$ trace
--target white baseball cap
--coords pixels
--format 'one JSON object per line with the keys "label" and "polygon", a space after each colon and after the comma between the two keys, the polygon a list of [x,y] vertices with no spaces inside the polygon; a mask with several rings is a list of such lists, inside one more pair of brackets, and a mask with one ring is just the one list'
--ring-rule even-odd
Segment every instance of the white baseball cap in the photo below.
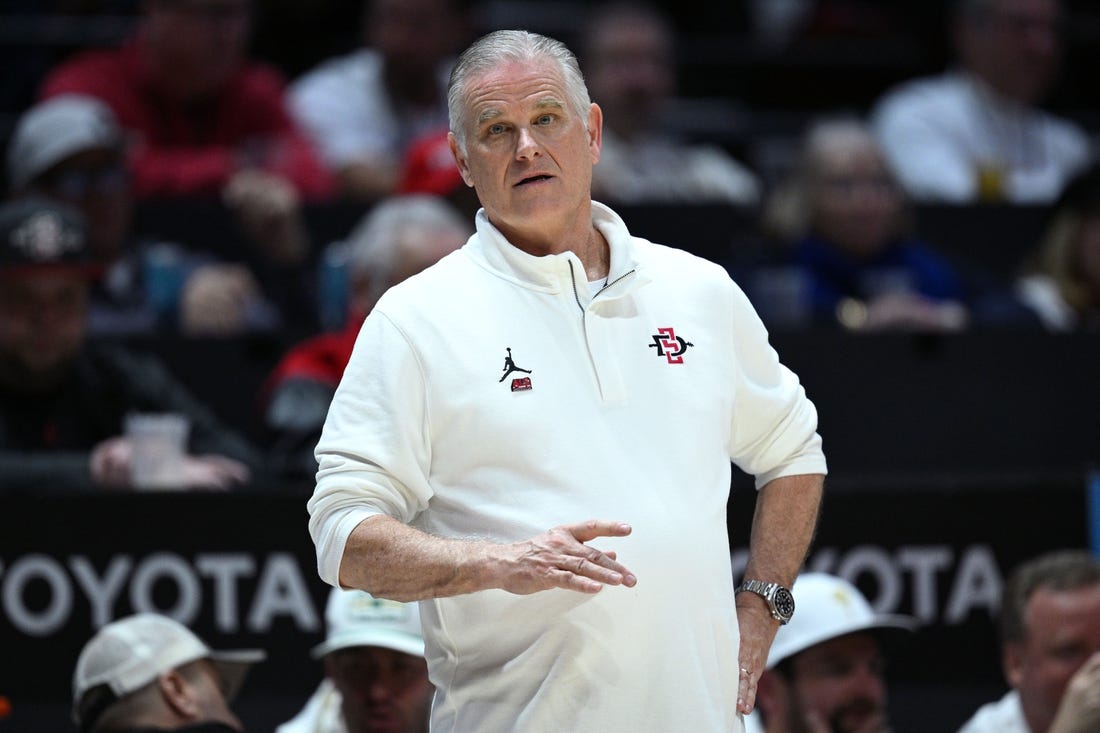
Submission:
{"label": "white baseball cap", "polygon": [[23,113],[17,122],[9,144],[7,159],[9,185],[17,189],[23,187],[56,164],[71,155],[86,150],[119,148],[123,143],[123,135],[112,111],[106,104],[94,97],[76,94],[65,94],[42,101]]}
{"label": "white baseball cap", "polygon": [[911,631],[917,627],[916,619],[908,616],[876,614],[867,600],[854,585],[842,578],[824,573],[809,572],[798,576],[791,590],[795,600],[796,610],[792,620],[779,628],[769,653],[767,668],[772,668],[781,661],[825,641],[858,631],[885,629],[899,629]]}
{"label": "white baseball cap", "polygon": [[[196,635],[177,621],[157,613],[139,613],[112,622],[100,629],[84,646],[78,658],[73,677],[73,720],[82,727],[93,721],[90,706],[82,705],[87,692],[105,685],[113,695],[109,700],[113,700],[135,691],[154,681],[159,675],[200,659],[210,659],[218,669],[224,681],[227,702],[235,697],[252,665],[266,658],[265,652],[257,649],[226,651],[213,651]],[[97,705],[98,715],[107,705]]]}
{"label": "white baseball cap", "polygon": [[319,658],[338,649],[360,646],[369,646],[385,648],[420,657],[424,657],[424,645],[417,603],[405,603],[377,598],[361,590],[332,589],[326,607],[327,636],[324,642],[316,646],[312,651],[313,658]]}

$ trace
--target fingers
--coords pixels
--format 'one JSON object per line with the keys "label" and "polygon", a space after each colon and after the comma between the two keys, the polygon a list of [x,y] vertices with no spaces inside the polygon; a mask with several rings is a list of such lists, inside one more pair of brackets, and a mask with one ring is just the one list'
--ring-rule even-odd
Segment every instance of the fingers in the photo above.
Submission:
{"label": "fingers", "polygon": [[622,522],[593,521],[556,527],[528,541],[510,545],[497,572],[500,573],[499,587],[514,593],[525,594],[553,588],[561,588],[586,593],[596,593],[606,585],[622,585],[633,587],[638,580],[625,566],[618,562],[616,553],[603,551],[585,544],[585,539],[610,536],[626,536],[632,529]]}
{"label": "fingers", "polygon": [[185,459],[184,468],[184,481],[190,488],[214,490],[230,490],[234,485],[247,482],[251,474],[246,465],[224,456],[210,455],[189,456]]}
{"label": "fingers", "polygon": [[562,527],[580,542],[586,542],[599,537],[619,537],[629,535],[632,530],[631,525],[621,522],[598,520],[591,520],[584,522]]}
{"label": "fingers", "polygon": [[617,555],[612,552],[604,552],[583,543],[599,537],[618,537],[630,535],[632,528],[628,524],[620,522],[590,520],[583,523],[562,527],[579,543],[577,548],[583,548],[576,567],[572,569],[576,575],[587,578],[603,584],[634,586],[637,581],[635,576],[623,565],[617,561]]}
{"label": "fingers", "polygon": [[752,670],[742,664],[739,669],[739,676],[737,702],[737,708],[740,713],[747,715],[753,711],[755,704],[757,685],[760,673]]}
{"label": "fingers", "polygon": [[130,486],[132,451],[132,447],[128,439],[120,436],[100,442],[92,451],[89,462],[89,468],[93,481],[97,484],[111,488],[124,488]]}

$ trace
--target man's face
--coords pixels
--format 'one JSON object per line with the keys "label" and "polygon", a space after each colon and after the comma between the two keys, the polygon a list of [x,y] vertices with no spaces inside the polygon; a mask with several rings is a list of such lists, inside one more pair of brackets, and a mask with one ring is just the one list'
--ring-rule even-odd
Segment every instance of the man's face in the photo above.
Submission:
{"label": "man's face", "polygon": [[[598,106],[591,104],[586,123],[569,104],[561,73],[553,62],[542,60],[533,62],[509,62],[472,80],[463,101],[462,129],[454,132],[449,139],[460,171],[467,185],[473,186],[490,220],[514,243],[530,251],[547,242],[548,233],[562,231],[582,218],[588,222],[592,167],[599,159],[602,118]],[[455,135],[464,136],[464,151]]]}
{"label": "man's face", "polygon": [[377,647],[351,647],[332,652],[324,658],[326,673],[341,694],[343,715],[349,733],[420,733],[426,730],[434,688],[428,679],[427,664],[422,657]]}
{"label": "man's face", "polygon": [[652,123],[661,105],[674,90],[674,77],[671,42],[662,28],[655,23],[640,19],[633,19],[619,24],[609,24],[594,31],[594,37],[590,47],[586,76],[591,93],[605,111],[608,125],[613,129],[641,127]]}
{"label": "man's face", "polygon": [[162,87],[160,91],[180,101],[189,101],[216,93],[240,65],[245,56],[251,28],[251,0],[149,0],[144,21],[144,30],[155,64],[155,74]]}
{"label": "man's face", "polygon": [[31,186],[38,193],[48,198],[78,208],[85,217],[89,244],[96,257],[106,262],[113,261],[122,254],[132,216],[132,199],[130,181],[122,151],[115,149],[93,149],[79,152],[64,159],[33,182]]}
{"label": "man's face", "polygon": [[1054,81],[1060,64],[1061,48],[1060,28],[1061,16],[1058,0],[993,0],[987,13],[959,31],[960,53],[965,64],[1001,93],[1023,104],[1039,103]]}
{"label": "man's face", "polygon": [[196,662],[196,674],[191,677],[195,691],[195,699],[200,709],[196,720],[220,722],[237,731],[244,731],[244,725],[230,707],[227,697],[226,682],[214,664],[210,660],[204,659]]}
{"label": "man's face", "polygon": [[812,713],[834,733],[870,733],[888,730],[886,718],[886,690],[884,678],[884,662],[878,641],[869,633],[857,632],[823,642],[802,652],[792,659],[792,674],[789,682],[781,683],[786,693],[785,716],[788,733],[805,733],[807,716]]}
{"label": "man's face", "polygon": [[[396,258],[386,288],[392,287],[433,265],[445,256],[463,245],[468,237],[466,232],[455,229],[447,229],[411,226],[400,234],[396,246]],[[373,292],[371,280],[364,271],[353,277],[351,282],[352,290],[352,305],[357,312],[367,315],[384,292]]]}
{"label": "man's face", "polygon": [[1036,590],[1027,603],[1024,615],[1026,637],[1023,641],[1006,645],[1005,666],[1008,682],[1019,692],[1025,716],[1033,730],[1046,731],[1050,725],[1069,680],[1091,655],[1100,650],[1100,583],[1091,587],[1069,591],[1057,591],[1046,588]]}
{"label": "man's face", "polygon": [[8,378],[16,377],[21,385],[32,388],[49,384],[64,370],[79,350],[84,338],[88,283],[84,274],[69,272],[41,272],[6,277],[0,281],[0,362]]}
{"label": "man's face", "polygon": [[429,75],[434,82],[438,66],[445,57],[453,51],[458,21],[450,0],[374,0],[366,17],[367,40],[399,73],[399,78],[408,75]]}
{"label": "man's face", "polygon": [[883,155],[872,139],[861,140],[842,140],[820,152],[811,183],[811,192],[814,229],[822,236],[852,256],[858,258],[871,258],[892,242],[900,230],[903,203],[901,193],[894,182]]}

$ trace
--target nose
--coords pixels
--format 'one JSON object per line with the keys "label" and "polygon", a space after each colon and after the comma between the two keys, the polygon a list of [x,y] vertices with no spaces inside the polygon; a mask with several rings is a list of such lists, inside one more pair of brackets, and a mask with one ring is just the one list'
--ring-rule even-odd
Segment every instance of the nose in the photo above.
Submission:
{"label": "nose", "polygon": [[861,667],[853,677],[853,687],[858,690],[861,694],[881,708],[885,706],[886,692],[884,678],[879,670],[868,667]]}
{"label": "nose", "polygon": [[539,145],[532,132],[528,127],[524,126],[519,128],[516,143],[516,158],[519,160],[528,160],[540,156],[541,152]]}

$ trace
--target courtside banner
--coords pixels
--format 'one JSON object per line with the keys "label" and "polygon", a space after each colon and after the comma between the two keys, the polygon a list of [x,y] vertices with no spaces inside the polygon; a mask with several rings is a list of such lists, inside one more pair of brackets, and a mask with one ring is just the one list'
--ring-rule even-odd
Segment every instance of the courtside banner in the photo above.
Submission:
{"label": "courtside banner", "polygon": [[[235,494],[151,492],[41,497],[6,495],[0,517],[0,694],[11,704],[10,716],[0,720],[0,731],[66,730],[72,668],[81,645],[100,625],[134,611],[160,611],[181,620],[216,648],[262,647],[270,658],[253,670],[240,700],[239,709],[249,730],[267,730],[296,713],[323,674],[308,652],[323,637],[323,611],[328,589],[316,576],[314,550],[307,531],[306,494],[250,491]],[[993,621],[1005,575],[1019,561],[1052,548],[1088,546],[1087,479],[1006,486],[987,483],[848,488],[829,486],[818,534],[807,567],[841,575],[856,583],[880,612],[912,614],[923,626],[891,657],[890,678],[905,683],[988,688],[1002,684]],[[735,487],[728,507],[734,578],[744,569],[755,491]],[[684,558],[691,556],[691,538],[685,537]]]}

